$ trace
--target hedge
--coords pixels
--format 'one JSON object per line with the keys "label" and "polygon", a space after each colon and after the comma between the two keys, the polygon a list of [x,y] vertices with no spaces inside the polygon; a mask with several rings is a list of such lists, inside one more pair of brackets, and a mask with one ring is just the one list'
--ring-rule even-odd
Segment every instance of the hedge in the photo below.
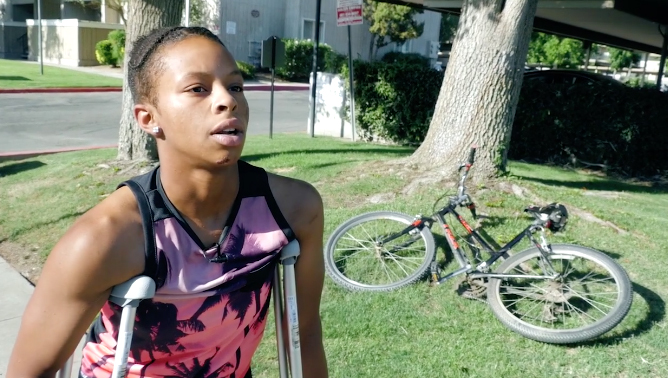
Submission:
{"label": "hedge", "polygon": [[[419,61],[411,60],[397,59],[390,63],[382,61],[369,62],[359,61],[354,61],[354,74],[356,117],[356,125],[360,130],[361,136],[367,140],[379,138],[401,144],[412,145],[421,143],[425,136],[430,123],[443,79],[443,71],[437,71]],[[347,66],[341,71],[344,77],[348,77]]]}
{"label": "hedge", "polygon": [[[611,84],[581,83],[576,85],[563,83],[547,84],[536,81],[524,81],[513,126],[508,158],[563,165],[603,166],[606,171],[634,177],[651,176],[668,172],[668,94],[652,88],[642,88]],[[418,59],[394,55],[379,62],[355,61],[355,82],[356,124],[365,140],[382,139],[400,144],[417,145],[422,142],[428,130],[442,82],[444,73],[430,68]],[[347,69],[344,65],[341,74],[347,78]]]}
{"label": "hedge", "polygon": [[576,85],[560,83],[548,84],[527,82],[523,85],[513,127],[509,153],[510,158],[553,163],[563,165],[576,162],[580,165],[594,164],[604,166],[607,170],[631,176],[655,175],[668,170],[668,114],[665,110],[668,106],[668,93],[660,92],[653,88],[637,88],[608,84],[583,83]]}

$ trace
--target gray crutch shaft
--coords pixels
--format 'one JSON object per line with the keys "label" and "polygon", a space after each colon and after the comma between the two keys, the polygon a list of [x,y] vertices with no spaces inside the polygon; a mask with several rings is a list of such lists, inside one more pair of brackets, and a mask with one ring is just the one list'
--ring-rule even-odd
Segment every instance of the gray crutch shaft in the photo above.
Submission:
{"label": "gray crutch shaft", "polygon": [[300,248],[297,240],[294,240],[282,249],[280,259],[283,266],[283,281],[285,292],[285,308],[288,319],[288,336],[290,348],[290,367],[292,378],[302,378],[302,366],[300,341],[296,284],[294,266],[300,253]]}
{"label": "gray crutch shaft", "polygon": [[281,275],[279,264],[276,264],[273,285],[274,308],[276,331],[277,350],[278,356],[280,378],[289,378],[287,357],[285,349],[283,327],[282,328],[283,320],[283,303],[282,299],[283,297],[281,287],[282,284]]}
{"label": "gray crutch shaft", "polygon": [[[155,283],[150,277],[144,276],[138,276],[114,287],[110,295],[109,301],[123,307],[119,332],[119,340],[117,340],[117,346],[114,369],[111,377],[124,377],[126,368],[134,322],[137,306],[141,300],[146,299],[153,298],[155,294]],[[66,362],[64,366],[56,373],[56,378],[71,378],[72,374],[73,360],[73,354]],[[118,362],[125,361],[122,365]],[[123,352],[125,352],[125,357],[123,357]]]}
{"label": "gray crutch shaft", "polygon": [[111,378],[125,378],[127,366],[134,326],[136,311],[141,300],[153,298],[155,294],[155,283],[150,277],[144,276],[139,276],[115,287],[112,291],[109,300],[114,303],[123,307],[119,329],[113,370]]}

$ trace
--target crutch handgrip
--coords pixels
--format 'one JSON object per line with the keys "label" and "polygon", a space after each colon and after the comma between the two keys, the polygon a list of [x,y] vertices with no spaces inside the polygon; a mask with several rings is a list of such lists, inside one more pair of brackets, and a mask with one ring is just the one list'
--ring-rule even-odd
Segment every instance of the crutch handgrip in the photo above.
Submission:
{"label": "crutch handgrip", "polygon": [[112,378],[125,378],[130,349],[135,318],[137,308],[141,300],[152,298],[155,294],[156,286],[154,280],[147,276],[138,276],[118,285],[113,288],[109,300],[114,303],[123,307],[118,333]]}
{"label": "crutch handgrip", "polygon": [[[120,367],[121,363],[127,364],[127,356],[129,349],[136,310],[138,305],[141,300],[153,298],[155,294],[156,286],[154,280],[147,276],[137,276],[112,288],[109,300],[110,301],[124,308],[121,317],[121,324],[119,328],[119,339],[117,342],[116,365],[112,376],[125,376],[125,367]],[[72,374],[73,362],[73,354],[66,362],[64,366],[57,372],[56,378],[70,378]]]}
{"label": "crutch handgrip", "polygon": [[294,265],[298,256],[300,255],[300,247],[298,241],[295,239],[282,248],[280,256],[280,261],[282,265]]}
{"label": "crutch handgrip", "polygon": [[111,292],[109,300],[118,305],[123,307],[129,304],[133,301],[139,301],[151,298],[155,295],[156,286],[154,280],[147,276],[138,276],[129,280],[114,287]]}

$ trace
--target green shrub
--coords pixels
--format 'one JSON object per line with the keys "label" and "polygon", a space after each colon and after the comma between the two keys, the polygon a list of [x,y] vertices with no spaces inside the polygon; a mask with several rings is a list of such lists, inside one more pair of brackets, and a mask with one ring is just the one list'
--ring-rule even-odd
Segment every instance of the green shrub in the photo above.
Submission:
{"label": "green shrub", "polygon": [[244,79],[254,79],[255,77],[255,67],[251,64],[242,61],[238,61],[236,62],[238,67],[241,72]]}
{"label": "green shrub", "polygon": [[[308,82],[312,71],[314,42],[307,40],[283,39],[285,43],[285,66],[276,69],[277,76],[286,80],[298,82]],[[325,44],[319,44],[318,55],[318,71],[323,71],[325,64],[325,56],[332,48]]]}
{"label": "green shrub", "polygon": [[[356,125],[365,140],[372,140],[377,137],[400,144],[418,144],[422,142],[428,130],[443,79],[443,73],[430,68],[420,63],[410,63],[406,62],[390,63],[380,61],[372,62],[354,61],[354,74],[356,117]],[[348,77],[347,66],[343,68],[342,73],[344,77]]]}
{"label": "green shrub", "polygon": [[646,80],[644,80],[640,77],[632,77],[623,82],[628,86],[635,88],[656,88],[656,84],[657,83]]}
{"label": "green shrub", "polygon": [[431,63],[430,59],[420,54],[416,53],[389,52],[388,52],[380,60],[389,63],[404,63],[411,64],[422,65],[426,67],[430,67]]}
{"label": "green shrub", "polygon": [[339,53],[330,48],[326,50],[324,60],[325,58],[324,67],[324,72],[336,74],[341,72],[344,66],[348,66],[348,57],[345,55]]}
{"label": "green shrub", "polygon": [[121,65],[124,59],[125,45],[126,35],[125,30],[121,29],[117,30],[112,30],[108,35],[108,40],[112,42],[113,46],[113,54],[117,61],[117,65]]}
{"label": "green shrub", "polygon": [[95,53],[97,61],[101,64],[105,65],[109,65],[115,67],[118,61],[113,52],[114,48],[113,46],[113,42],[109,40],[102,40],[97,43],[95,49]]}
{"label": "green shrub", "polygon": [[509,153],[509,158],[560,164],[587,163],[605,165],[608,171],[634,176],[654,175],[668,169],[668,120],[668,94],[649,88],[633,88],[607,84],[584,83],[576,85],[559,83],[549,84],[527,81],[523,85],[513,127]]}

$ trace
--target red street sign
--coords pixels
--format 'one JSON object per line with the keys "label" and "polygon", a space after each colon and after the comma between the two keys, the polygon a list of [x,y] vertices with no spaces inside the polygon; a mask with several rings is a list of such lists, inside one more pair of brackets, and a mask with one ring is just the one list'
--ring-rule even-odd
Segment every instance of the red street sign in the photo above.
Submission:
{"label": "red street sign", "polygon": [[342,26],[362,24],[363,23],[362,10],[362,5],[356,5],[352,6],[348,6],[342,7],[337,8],[337,26]]}

